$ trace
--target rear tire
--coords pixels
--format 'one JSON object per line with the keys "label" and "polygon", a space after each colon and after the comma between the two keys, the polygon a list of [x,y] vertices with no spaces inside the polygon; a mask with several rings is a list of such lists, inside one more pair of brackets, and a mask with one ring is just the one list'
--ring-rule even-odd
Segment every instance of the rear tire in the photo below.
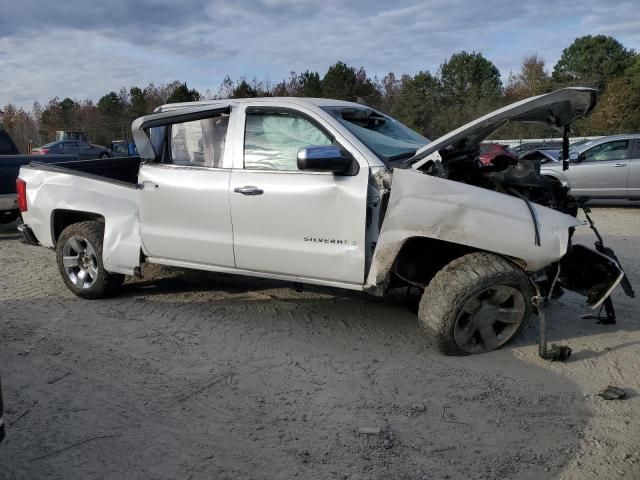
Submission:
{"label": "rear tire", "polygon": [[110,158],[110,155],[107,153],[104,152],[99,155],[100,160],[101,159]]}
{"label": "rear tire", "polygon": [[429,342],[444,355],[465,355],[488,352],[502,347],[519,333],[531,314],[531,298],[534,293],[530,281],[524,271],[501,256],[482,252],[478,252],[465,255],[451,262],[436,274],[424,291],[420,304],[418,317]]}
{"label": "rear tire", "polygon": [[56,249],[56,255],[58,267],[64,282],[71,292],[82,298],[89,299],[96,299],[111,296],[118,291],[124,280],[124,275],[120,274],[109,273],[104,269],[102,257],[103,249],[104,225],[96,221],[87,221],[73,224],[64,229],[57,242]]}

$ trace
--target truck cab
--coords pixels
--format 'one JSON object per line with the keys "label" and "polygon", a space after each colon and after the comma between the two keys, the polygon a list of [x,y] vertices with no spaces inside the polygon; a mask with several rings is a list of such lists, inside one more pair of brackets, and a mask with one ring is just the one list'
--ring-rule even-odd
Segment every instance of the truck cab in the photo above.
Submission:
{"label": "truck cab", "polygon": [[[162,153],[141,165],[139,176],[140,185],[139,210],[143,246],[152,261],[181,266],[192,264],[261,272],[267,275],[283,275],[319,282],[360,289],[365,278],[367,260],[371,260],[375,239],[367,243],[365,223],[368,207],[368,186],[371,169],[385,169],[384,163],[356,137],[346,130],[325,106],[354,108],[353,104],[325,100],[257,99],[229,105],[211,103],[200,107],[194,106],[192,115],[206,117],[151,127],[150,137],[160,139],[157,149]],[[314,168],[310,165],[297,166],[299,149],[310,147],[331,147],[336,162],[342,161],[341,171]],[[409,146],[415,150],[429,141],[421,137]],[[170,105],[159,110],[171,114]],[[138,125],[144,129],[144,120]]]}

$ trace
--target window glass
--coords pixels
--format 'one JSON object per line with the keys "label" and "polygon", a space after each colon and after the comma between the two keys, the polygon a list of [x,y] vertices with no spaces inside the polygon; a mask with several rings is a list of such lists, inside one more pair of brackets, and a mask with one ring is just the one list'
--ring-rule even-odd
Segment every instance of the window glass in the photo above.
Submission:
{"label": "window glass", "polygon": [[207,119],[175,124],[171,126],[171,159],[173,164],[221,168],[223,164],[223,156],[229,116],[223,115]]}
{"label": "window glass", "polygon": [[156,158],[160,158],[166,130],[166,126],[162,126],[158,127],[154,127],[149,129],[148,133],[150,141],[156,155]]}
{"label": "window glass", "polygon": [[417,150],[427,144],[429,140],[394,119],[369,108],[364,107],[323,107],[323,109],[331,114],[379,157],[384,162],[388,164],[408,158],[414,155]]}
{"label": "window glass", "polygon": [[244,168],[249,169],[276,170],[284,170],[288,171],[297,170],[297,155],[300,148],[311,146],[325,146],[332,145],[332,139],[310,121],[302,117],[290,114],[270,113],[249,113],[246,117],[244,155]]}
{"label": "window glass", "polygon": [[618,160],[623,160],[628,158],[628,140],[617,140],[615,141],[607,142],[596,146],[584,152],[584,161],[591,162],[597,161]]}

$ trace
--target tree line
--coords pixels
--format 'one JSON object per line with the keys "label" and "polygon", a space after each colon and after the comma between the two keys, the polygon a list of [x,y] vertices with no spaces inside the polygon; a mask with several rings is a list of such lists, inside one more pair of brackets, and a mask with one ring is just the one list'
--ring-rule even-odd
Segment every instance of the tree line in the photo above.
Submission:
{"label": "tree line", "polygon": [[[578,37],[563,53],[550,72],[542,56],[534,55],[525,58],[518,71],[511,72],[504,82],[497,67],[480,53],[463,51],[454,54],[443,62],[435,73],[424,70],[413,75],[389,73],[382,78],[370,77],[363,67],[350,66],[340,61],[330,66],[322,76],[317,71],[291,72],[289,78],[274,82],[243,77],[236,80],[226,77],[216,91],[199,92],[178,81],[158,86],[151,84],[143,88],[135,86],[107,93],[97,101],[53,98],[45,106],[35,102],[30,112],[10,104],[0,108],[0,119],[22,150],[51,140],[56,130],[86,130],[94,143],[109,144],[113,139],[130,137],[130,124],[133,119],[151,112],[161,104],[209,99],[272,96],[326,97],[361,102],[385,112],[430,138],[435,138],[485,113],[518,100],[573,85],[590,86],[600,90],[600,102],[591,116],[574,123],[574,135],[600,135],[640,131],[640,55],[608,35]],[[508,125],[497,133],[502,138],[535,137],[557,135],[555,131],[539,126]]]}

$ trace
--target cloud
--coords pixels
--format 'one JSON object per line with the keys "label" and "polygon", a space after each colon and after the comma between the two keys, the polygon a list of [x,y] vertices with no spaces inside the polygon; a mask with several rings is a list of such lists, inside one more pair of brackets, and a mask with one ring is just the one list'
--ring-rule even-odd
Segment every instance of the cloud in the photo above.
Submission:
{"label": "cloud", "polygon": [[364,66],[369,74],[382,76],[388,72],[411,73],[427,69],[435,72],[446,58],[460,50],[479,51],[495,63],[504,75],[518,67],[525,56],[538,52],[552,66],[565,48],[578,36],[593,33],[612,34],[630,49],[640,47],[640,24],[634,3],[605,0],[514,2],[510,0],[486,0],[482,2],[455,0],[399,0],[392,2],[377,0],[254,0],[184,0],[180,2],[173,0],[103,0],[98,6],[82,0],[67,0],[63,3],[46,0],[0,0],[0,73],[2,80],[0,105],[10,102],[29,107],[34,98],[44,102],[53,96],[97,99],[100,95],[123,86],[163,83],[179,79],[202,91],[216,90],[224,75],[269,78],[275,81],[288,76],[289,71],[317,70],[322,74],[328,66],[339,59],[356,66]]}

